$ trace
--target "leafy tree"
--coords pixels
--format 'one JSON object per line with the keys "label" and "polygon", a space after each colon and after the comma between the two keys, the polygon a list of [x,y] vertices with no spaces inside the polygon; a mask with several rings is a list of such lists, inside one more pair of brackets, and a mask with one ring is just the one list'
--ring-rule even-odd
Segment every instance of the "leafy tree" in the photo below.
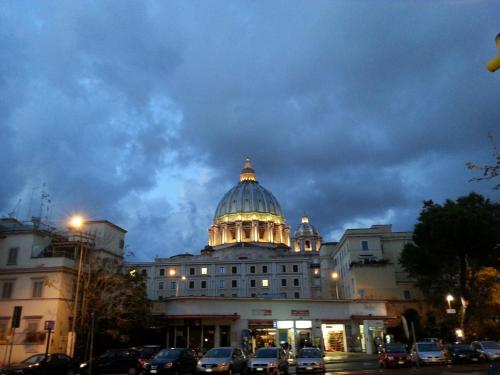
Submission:
{"label": "leafy tree", "polygon": [[78,347],[80,355],[87,359],[91,329],[91,314],[94,314],[94,354],[113,346],[135,345],[149,324],[150,310],[150,304],[147,298],[146,287],[143,277],[139,275],[122,272],[120,263],[108,259],[90,258],[86,265],[86,270],[83,282],[82,300],[78,330],[79,343]]}
{"label": "leafy tree", "polygon": [[485,267],[498,267],[500,247],[500,205],[492,202],[480,195],[472,193],[467,196],[459,198],[455,201],[448,200],[442,205],[429,201],[425,201],[414,230],[413,244],[408,244],[403,250],[400,261],[404,269],[415,279],[417,284],[431,303],[435,306],[445,306],[445,297],[448,293],[452,293],[458,301],[462,301],[461,324],[466,325],[469,314],[464,313],[469,306],[469,312],[478,310],[481,297],[477,290],[480,273]]}

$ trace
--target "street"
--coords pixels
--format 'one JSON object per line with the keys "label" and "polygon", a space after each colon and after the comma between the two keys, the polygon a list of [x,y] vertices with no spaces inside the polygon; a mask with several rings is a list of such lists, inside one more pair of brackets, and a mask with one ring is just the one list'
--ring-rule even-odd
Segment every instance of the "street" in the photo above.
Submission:
{"label": "street", "polygon": [[[490,365],[487,364],[471,365],[458,365],[436,366],[432,366],[392,369],[383,369],[379,368],[378,363],[374,361],[367,361],[365,362],[348,362],[327,364],[326,369],[326,374],[391,374],[395,375],[402,374],[486,374]],[[295,369],[291,366],[290,373],[295,373]]]}

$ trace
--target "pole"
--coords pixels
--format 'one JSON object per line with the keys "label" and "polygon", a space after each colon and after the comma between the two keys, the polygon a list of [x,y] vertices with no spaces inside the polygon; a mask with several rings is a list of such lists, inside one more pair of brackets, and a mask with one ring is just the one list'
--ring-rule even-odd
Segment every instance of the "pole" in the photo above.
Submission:
{"label": "pole", "polygon": [[338,284],[336,280],[335,282],[336,294],[337,300],[339,299],[339,295]]}
{"label": "pole", "polygon": [[180,280],[177,280],[176,283],[176,298],[179,294],[179,288]]}
{"label": "pole", "polygon": [[49,349],[50,343],[51,333],[52,331],[50,327],[48,329],[47,340],[45,354],[45,358],[49,357],[48,356]]}
{"label": "pole", "polygon": [[17,328],[12,328],[12,335],[10,343],[10,347],[9,352],[7,365],[8,367],[10,366],[12,353],[14,343],[15,335],[15,329]]}
{"label": "pole", "polygon": [[[415,322],[411,321],[411,327],[413,339],[413,345],[416,345],[416,337],[414,323]],[[420,367],[420,359],[418,357],[418,353],[417,355],[417,360],[416,358],[417,367]],[[415,349],[416,351],[416,348]]]}
{"label": "pole", "polygon": [[82,273],[83,255],[82,233],[80,231],[79,244],[79,258],[77,276],[76,288],[74,301],[73,312],[72,329],[71,327],[72,335],[72,339],[70,343],[70,348],[68,355],[73,358],[74,354],[76,341],[76,327],[77,313],[77,309],[79,294],[81,274]]}
{"label": "pole", "polygon": [[90,345],[89,362],[88,360],[89,366],[89,370],[88,375],[92,375],[92,365],[93,349],[94,333],[94,329],[95,315],[93,311],[91,314],[91,334]]}

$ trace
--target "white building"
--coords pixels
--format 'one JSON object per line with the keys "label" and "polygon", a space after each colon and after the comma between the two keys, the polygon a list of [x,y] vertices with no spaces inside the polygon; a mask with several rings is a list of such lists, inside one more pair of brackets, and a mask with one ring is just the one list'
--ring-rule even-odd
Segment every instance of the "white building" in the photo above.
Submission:
{"label": "white building", "polygon": [[[48,320],[55,323],[50,345],[50,352],[67,352],[68,336],[72,326],[76,271],[78,266],[80,249],[92,249],[92,255],[123,260],[124,238],[126,231],[107,221],[87,221],[81,233],[62,233],[41,225],[36,222],[26,224],[12,218],[5,218],[0,220],[0,363],[16,362],[32,354],[45,351],[47,336],[44,326]],[[22,306],[21,320],[19,328],[11,330],[14,306]]]}

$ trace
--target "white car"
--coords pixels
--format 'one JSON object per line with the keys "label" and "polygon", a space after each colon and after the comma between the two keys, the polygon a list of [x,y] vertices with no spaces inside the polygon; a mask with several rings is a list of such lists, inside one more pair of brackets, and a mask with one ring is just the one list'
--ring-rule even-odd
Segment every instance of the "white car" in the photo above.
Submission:
{"label": "white car", "polygon": [[425,342],[417,342],[412,346],[411,353],[412,361],[420,365],[431,364],[441,364],[443,365],[447,363],[447,358],[445,354],[441,348],[434,342]]}
{"label": "white car", "polygon": [[324,356],[320,350],[316,348],[301,348],[297,356],[296,363],[296,373],[325,373],[325,364],[323,358]]}
{"label": "white car", "polygon": [[472,349],[480,353],[481,357],[489,361],[493,361],[500,360],[500,346],[497,342],[493,341],[475,341],[471,343]]}
{"label": "white car", "polygon": [[282,374],[287,375],[288,373],[288,359],[286,353],[283,349],[276,347],[270,347],[268,348],[261,348],[256,351],[255,356],[251,358],[249,362],[248,367],[250,374],[262,374],[271,375],[269,374],[278,375]]}

